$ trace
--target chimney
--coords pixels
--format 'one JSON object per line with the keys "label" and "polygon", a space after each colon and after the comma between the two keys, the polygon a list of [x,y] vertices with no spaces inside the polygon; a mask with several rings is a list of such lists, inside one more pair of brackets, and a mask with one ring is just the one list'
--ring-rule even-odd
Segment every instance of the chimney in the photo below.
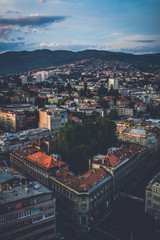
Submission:
{"label": "chimney", "polygon": [[92,161],[93,160],[89,159],[89,170],[92,169]]}
{"label": "chimney", "polygon": [[105,158],[103,156],[102,160],[102,164],[104,164],[104,162]]}

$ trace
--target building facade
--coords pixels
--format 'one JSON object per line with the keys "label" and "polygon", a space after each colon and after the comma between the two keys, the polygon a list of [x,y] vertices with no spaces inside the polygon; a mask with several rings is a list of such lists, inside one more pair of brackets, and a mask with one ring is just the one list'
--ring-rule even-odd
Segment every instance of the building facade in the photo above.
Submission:
{"label": "building facade", "polygon": [[160,221],[160,171],[148,184],[145,191],[145,212],[154,218],[156,219],[154,220]]}
{"label": "building facade", "polygon": [[128,142],[140,144],[146,147],[151,151],[149,152],[158,152],[160,149],[160,130],[156,127],[144,127],[140,129],[133,126],[131,127],[123,126],[117,128],[118,136],[119,140],[121,140],[125,142]]}
{"label": "building facade", "polygon": [[112,201],[112,195],[113,183],[112,176],[105,169],[101,168],[102,169],[92,170],[92,169],[85,173],[79,176],[74,175],[74,174],[63,169],[58,170],[53,173],[50,179],[50,187],[55,194],[60,208],[60,212],[64,213],[78,225],[78,226],[85,227],[89,226],[93,221],[95,222],[100,219],[110,206]]}
{"label": "building facade", "polygon": [[58,211],[66,215],[71,219],[78,225],[82,227],[87,227],[91,223],[92,219],[96,219],[100,213],[104,213],[104,208],[105,210],[111,205],[112,198],[113,180],[111,174],[104,169],[90,170],[82,175],[78,176],[75,175],[68,170],[68,166],[63,162],[50,156],[42,154],[40,152],[30,155],[23,151],[18,150],[10,154],[10,164],[12,167],[31,179],[35,179],[42,183],[50,189],[55,194],[57,201],[57,207]]}
{"label": "building facade", "polygon": [[92,167],[95,168],[103,167],[109,172],[110,172],[113,177],[113,188],[114,192],[116,192],[122,188],[125,184],[129,184],[143,168],[147,165],[148,161],[148,154],[149,150],[145,147],[137,144],[131,144],[129,145],[123,146],[119,148],[111,148],[107,155],[105,157],[103,156],[98,158],[94,158],[93,160]]}
{"label": "building facade", "polygon": [[2,127],[8,131],[16,132],[17,131],[25,129],[26,123],[26,118],[25,114],[24,114],[20,112],[4,111],[0,110],[0,123],[1,127]]}
{"label": "building facade", "polygon": [[110,90],[112,87],[114,90],[118,90],[119,88],[119,80],[116,78],[109,78],[108,83],[108,89]]}
{"label": "building facade", "polygon": [[8,190],[0,192],[0,238],[4,240],[14,240],[12,239],[21,240],[51,239],[53,240],[56,236],[56,220],[55,216],[56,210],[56,202],[52,196],[52,192],[42,185],[35,181],[23,184],[22,183],[18,186],[10,185]]}
{"label": "building facade", "polygon": [[39,118],[40,128],[47,128],[53,133],[59,132],[58,131],[59,127],[63,127],[66,122],[67,124],[68,120],[68,115],[67,111],[62,109],[57,109],[58,108],[49,110],[42,111],[40,108],[39,113]]}
{"label": "building facade", "polygon": [[34,140],[36,140],[50,135],[50,131],[47,129],[40,128],[39,130],[38,128],[36,129],[29,130],[18,132],[20,133],[4,133],[4,134],[0,136],[0,161],[2,158],[3,160],[5,159],[8,163],[9,159],[9,154],[11,151],[15,151],[15,150],[27,148],[30,143]]}

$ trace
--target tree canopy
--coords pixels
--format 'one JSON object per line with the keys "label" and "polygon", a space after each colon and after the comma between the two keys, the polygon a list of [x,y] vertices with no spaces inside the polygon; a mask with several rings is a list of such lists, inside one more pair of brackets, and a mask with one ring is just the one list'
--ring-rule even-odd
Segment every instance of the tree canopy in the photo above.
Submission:
{"label": "tree canopy", "polygon": [[58,153],[62,155],[62,160],[68,163],[71,169],[74,173],[79,174],[83,172],[88,170],[89,160],[91,158],[95,155],[99,153],[106,154],[108,148],[116,144],[117,140],[116,133],[116,127],[115,123],[108,119],[103,118],[99,116],[95,121],[88,119],[84,120],[82,124],[78,124],[73,122],[70,122],[64,126],[66,127],[60,129],[58,133],[57,145],[58,149]]}

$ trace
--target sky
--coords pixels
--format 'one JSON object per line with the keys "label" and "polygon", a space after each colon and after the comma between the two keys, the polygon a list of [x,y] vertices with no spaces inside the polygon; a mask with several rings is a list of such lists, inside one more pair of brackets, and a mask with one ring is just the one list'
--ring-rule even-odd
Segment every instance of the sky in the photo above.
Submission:
{"label": "sky", "polygon": [[133,53],[135,54],[152,53],[160,53],[160,0],[0,0],[0,53],[8,51],[18,51],[27,50],[31,51],[37,49],[64,50],[80,51],[87,49],[93,49],[113,51]]}

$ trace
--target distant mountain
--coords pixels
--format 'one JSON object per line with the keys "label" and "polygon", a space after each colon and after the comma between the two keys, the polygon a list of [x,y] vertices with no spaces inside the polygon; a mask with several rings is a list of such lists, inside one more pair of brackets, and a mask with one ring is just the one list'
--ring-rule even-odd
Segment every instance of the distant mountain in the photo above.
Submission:
{"label": "distant mountain", "polygon": [[29,70],[36,68],[46,67],[70,63],[79,60],[92,57],[108,60],[117,60],[125,62],[148,65],[153,64],[160,65],[160,54],[151,54],[137,55],[125,53],[115,52],[104,51],[92,50],[87,50],[76,52],[69,51],[63,50],[52,51],[44,49],[44,50],[27,51],[15,52],[12,51],[0,54],[0,75],[2,75],[14,73],[21,72]]}

